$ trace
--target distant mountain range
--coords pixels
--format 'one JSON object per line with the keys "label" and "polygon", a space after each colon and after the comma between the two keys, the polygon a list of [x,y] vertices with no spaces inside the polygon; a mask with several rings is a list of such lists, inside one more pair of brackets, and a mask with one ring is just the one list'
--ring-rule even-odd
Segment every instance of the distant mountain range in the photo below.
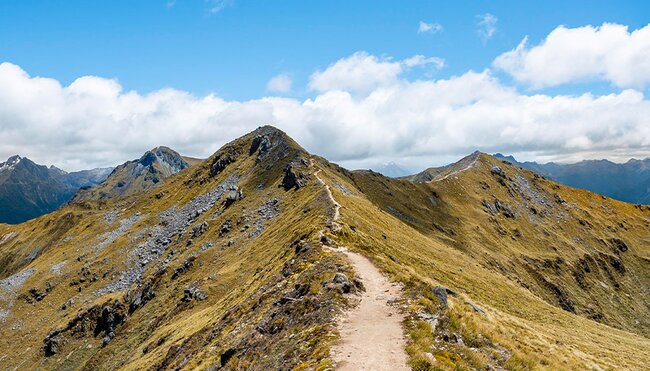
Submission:
{"label": "distant mountain range", "polygon": [[650,204],[650,158],[643,160],[632,159],[625,163],[616,163],[606,160],[587,160],[571,164],[546,163],[542,164],[534,162],[519,162],[514,157],[498,153],[493,156],[526,169],[530,170],[557,182],[573,187],[584,189],[622,201],[638,204]]}
{"label": "distant mountain range", "polygon": [[102,168],[68,173],[56,167],[39,165],[28,159],[17,155],[11,157],[6,161],[0,164],[0,223],[19,223],[53,211],[72,198],[79,188],[100,184],[110,173],[113,168]]}

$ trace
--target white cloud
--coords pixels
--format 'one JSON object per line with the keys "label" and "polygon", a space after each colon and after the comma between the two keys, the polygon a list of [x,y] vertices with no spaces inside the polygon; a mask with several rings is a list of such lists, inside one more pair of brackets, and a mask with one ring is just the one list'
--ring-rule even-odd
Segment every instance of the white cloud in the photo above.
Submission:
{"label": "white cloud", "polygon": [[322,92],[334,90],[343,90],[355,93],[366,93],[378,87],[391,85],[398,82],[398,77],[407,69],[414,67],[432,65],[436,70],[444,67],[444,60],[436,57],[426,57],[419,55],[414,56],[401,61],[394,61],[389,58],[382,58],[363,52],[358,52],[349,57],[343,58],[329,66],[323,71],[317,71],[311,75],[309,85],[310,89]]}
{"label": "white cloud", "polygon": [[289,75],[285,74],[281,74],[276,76],[275,76],[269,80],[266,86],[266,90],[270,92],[279,93],[285,94],[290,92],[292,87],[292,79]]}
{"label": "white cloud", "polygon": [[480,38],[485,42],[493,37],[497,29],[495,24],[499,21],[497,17],[489,13],[484,14],[476,16],[478,20],[477,23],[477,32]]}
{"label": "white cloud", "polygon": [[213,14],[219,13],[221,11],[234,3],[234,0],[205,0],[208,6],[208,13]]}
{"label": "white cloud", "polygon": [[443,26],[440,23],[436,22],[428,23],[420,20],[418,28],[418,33],[426,33],[435,34],[440,32],[443,30]]}
{"label": "white cloud", "polygon": [[650,25],[628,33],[627,26],[605,23],[599,27],[589,26],[575,28],[557,27],[538,45],[529,47],[527,37],[514,49],[499,56],[494,62],[494,66],[507,72],[520,82],[526,83],[535,88],[540,88],[568,83],[595,80],[604,80],[622,88],[642,88],[650,84]]}
{"label": "white cloud", "polygon": [[[54,164],[68,170],[113,165],[138,157],[146,150],[159,145],[167,145],[186,155],[206,158],[225,143],[263,124],[273,124],[286,131],[308,150],[349,167],[370,167],[393,160],[410,168],[420,168],[450,161],[477,149],[488,152],[525,153],[524,159],[567,160],[607,157],[615,159],[650,155],[650,103],[640,91],[630,90],[599,96],[588,94],[574,96],[526,95],[502,84],[488,71],[467,73],[447,79],[411,81],[399,76],[399,70],[405,68],[406,61],[392,62],[366,54],[361,54],[373,62],[369,66],[391,76],[390,83],[376,84],[364,94],[355,93],[356,86],[325,91],[306,101],[275,97],[244,101],[228,101],[213,95],[199,97],[174,89],[165,89],[146,94],[123,90],[117,81],[90,76],[80,78],[66,87],[53,79],[30,76],[18,66],[7,63],[0,64],[0,160],[19,153],[43,164]],[[423,58],[409,63],[426,63]]]}

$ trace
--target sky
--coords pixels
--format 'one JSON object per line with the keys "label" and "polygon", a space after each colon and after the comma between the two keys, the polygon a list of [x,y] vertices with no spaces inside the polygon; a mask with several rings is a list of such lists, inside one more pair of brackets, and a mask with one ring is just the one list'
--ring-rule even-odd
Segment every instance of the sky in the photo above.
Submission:
{"label": "sky", "polygon": [[72,170],[115,165],[140,156],[145,150],[165,144],[188,156],[206,157],[232,139],[267,123],[280,127],[310,151],[350,168],[375,168],[392,161],[412,171],[448,163],[476,150],[513,154],[520,160],[575,162],[583,159],[606,158],[617,161],[650,156],[650,3],[642,1],[524,1],[262,1],[228,0],[64,1],[0,0],[0,159],[19,153],[37,162]]}

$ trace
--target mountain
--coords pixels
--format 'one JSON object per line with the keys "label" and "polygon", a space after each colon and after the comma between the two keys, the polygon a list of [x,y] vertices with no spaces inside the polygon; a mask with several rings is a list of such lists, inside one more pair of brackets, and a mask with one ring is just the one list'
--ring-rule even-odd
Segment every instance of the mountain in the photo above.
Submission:
{"label": "mountain", "polygon": [[53,211],[69,200],[79,188],[97,184],[104,180],[111,169],[99,169],[69,173],[53,166],[49,167],[38,165],[27,158],[23,158],[19,156],[12,156],[6,161],[0,164],[0,222],[9,223],[19,223]]}
{"label": "mountain", "polygon": [[607,160],[587,160],[572,164],[565,164],[549,163],[541,164],[534,162],[519,162],[512,156],[507,156],[497,153],[495,157],[512,163],[524,168],[535,172],[563,184],[592,191],[622,201],[639,204],[650,204],[650,158],[643,160],[632,159],[625,163],[618,164]]}
{"label": "mountain", "polygon": [[419,173],[407,176],[403,176],[402,179],[408,180],[414,182],[426,182],[443,180],[449,177],[452,177],[463,171],[472,168],[477,162],[481,155],[481,153],[477,151],[463,158],[457,162],[446,166],[429,168]]}
{"label": "mountain", "polygon": [[[178,172],[155,186],[127,196],[70,203],[51,213],[18,225],[0,225],[0,350],[3,366],[12,369],[325,369],[371,363],[401,352],[412,369],[644,369],[650,360],[650,207],[625,203],[557,183],[483,153],[475,153],[453,165],[423,175],[417,180],[388,178],[372,171],[349,171],[305,150],[280,130],[267,125],[229,143],[203,162]],[[384,362],[383,368],[404,369],[407,365]]]}
{"label": "mountain", "polygon": [[[130,161],[116,167],[109,175],[104,182],[94,187],[86,187],[81,189],[75,196],[74,201],[77,202],[91,200],[103,200],[118,197],[126,197],[149,189],[153,187],[170,176],[189,167],[188,160],[170,148],[160,146],[144,153],[142,157],[136,160]],[[192,162],[196,162],[196,159],[188,159]]]}

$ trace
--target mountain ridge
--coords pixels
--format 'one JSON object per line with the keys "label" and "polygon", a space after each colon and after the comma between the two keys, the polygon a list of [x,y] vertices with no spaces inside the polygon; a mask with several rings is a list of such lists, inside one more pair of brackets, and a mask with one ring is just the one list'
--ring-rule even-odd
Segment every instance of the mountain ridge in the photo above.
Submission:
{"label": "mountain ridge", "polygon": [[[513,369],[642,368],[650,359],[646,351],[650,345],[650,258],[649,207],[619,202],[593,193],[565,186],[478,152],[420,182],[388,178],[371,171],[350,171],[308,152],[281,131],[267,125],[226,144],[207,159],[168,178],[157,186],[120,198],[72,203],[48,215],[14,226],[0,224],[0,349],[8,366],[55,368],[138,369],[147,368],[224,369],[335,368],[331,352],[344,324],[336,319],[354,306],[364,282],[348,259],[335,251],[344,249],[365,256],[392,282],[404,288],[396,304],[402,312],[409,366],[416,369],[496,368]],[[18,344],[25,350],[20,355],[10,351]]]}

